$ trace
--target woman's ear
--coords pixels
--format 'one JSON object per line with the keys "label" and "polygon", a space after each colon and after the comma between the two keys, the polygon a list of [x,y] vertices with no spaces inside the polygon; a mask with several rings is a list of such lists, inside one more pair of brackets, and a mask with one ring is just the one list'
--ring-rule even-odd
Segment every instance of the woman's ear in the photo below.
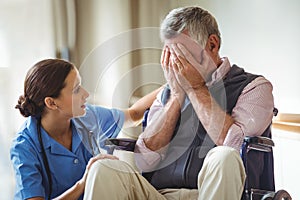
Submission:
{"label": "woman's ear", "polygon": [[53,110],[59,109],[58,108],[58,107],[53,98],[51,97],[46,97],[44,100],[44,102],[47,108]]}

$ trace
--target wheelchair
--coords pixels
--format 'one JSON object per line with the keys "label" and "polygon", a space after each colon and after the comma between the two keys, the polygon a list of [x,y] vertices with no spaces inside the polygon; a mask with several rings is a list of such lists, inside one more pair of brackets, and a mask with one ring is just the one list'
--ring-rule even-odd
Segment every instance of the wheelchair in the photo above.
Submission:
{"label": "wheelchair", "polygon": [[[260,136],[249,136],[245,137],[241,148],[240,153],[245,169],[247,175],[241,200],[290,200],[292,199],[290,195],[287,191],[282,189],[275,192],[274,174],[273,151],[274,143],[270,135],[266,135],[267,130]],[[105,145],[107,148],[107,153],[112,154],[114,150],[134,151],[136,140],[127,138],[110,138],[105,141]],[[258,163],[264,163],[262,167],[263,167],[262,173],[258,173],[256,169]],[[147,113],[146,111],[142,124],[143,130],[145,129],[147,120]],[[277,109],[274,109],[274,115],[276,116],[278,111]]]}
{"label": "wheelchair", "polygon": [[[272,148],[274,147],[274,143],[272,139],[268,137],[258,136],[254,137],[245,137],[241,150],[241,155],[247,176],[245,183],[243,195],[241,200],[290,200],[292,199],[290,195],[287,191],[282,189],[275,192],[274,174],[273,153]],[[253,167],[257,161],[255,158],[258,154],[262,155],[266,163],[264,167],[263,172],[260,176],[257,184],[253,187],[253,181],[251,180],[253,173],[250,172],[251,162]]]}

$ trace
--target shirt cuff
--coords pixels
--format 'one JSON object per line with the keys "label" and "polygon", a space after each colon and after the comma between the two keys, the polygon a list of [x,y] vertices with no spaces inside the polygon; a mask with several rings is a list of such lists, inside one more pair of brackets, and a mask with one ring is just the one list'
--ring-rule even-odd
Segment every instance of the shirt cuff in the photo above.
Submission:
{"label": "shirt cuff", "polygon": [[236,124],[233,124],[229,129],[226,137],[223,144],[224,146],[228,146],[233,148],[237,150],[239,153],[243,142],[244,136],[244,135],[241,128]]}
{"label": "shirt cuff", "polygon": [[150,150],[151,149],[147,148],[144,142],[142,137],[140,137],[137,141],[135,151],[135,157],[136,165],[141,171],[146,172],[152,171],[153,168],[163,159],[164,155],[158,152]]}

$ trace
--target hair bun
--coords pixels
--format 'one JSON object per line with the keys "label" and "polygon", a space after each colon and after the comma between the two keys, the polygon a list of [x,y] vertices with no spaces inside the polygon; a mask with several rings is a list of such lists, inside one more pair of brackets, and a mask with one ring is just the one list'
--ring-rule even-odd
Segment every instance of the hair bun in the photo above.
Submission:
{"label": "hair bun", "polygon": [[19,98],[18,103],[15,107],[17,109],[19,109],[20,113],[25,117],[32,116],[34,116],[40,113],[37,113],[37,110],[34,102],[32,102],[29,98],[24,96],[25,95],[21,95]]}

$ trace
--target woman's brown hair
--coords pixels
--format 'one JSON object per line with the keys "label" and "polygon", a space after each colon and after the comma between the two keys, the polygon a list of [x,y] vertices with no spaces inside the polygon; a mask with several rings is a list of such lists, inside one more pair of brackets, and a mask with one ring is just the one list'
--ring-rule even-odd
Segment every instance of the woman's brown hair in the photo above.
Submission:
{"label": "woman's brown hair", "polygon": [[35,64],[28,72],[25,79],[24,86],[24,94],[19,97],[18,104],[14,107],[20,110],[20,112],[24,117],[33,116],[41,116],[44,110],[45,106],[44,100],[46,96],[47,97],[57,98],[60,94],[61,90],[65,87],[65,80],[70,71],[74,69],[74,65],[70,62],[59,59],[45,59]]}

